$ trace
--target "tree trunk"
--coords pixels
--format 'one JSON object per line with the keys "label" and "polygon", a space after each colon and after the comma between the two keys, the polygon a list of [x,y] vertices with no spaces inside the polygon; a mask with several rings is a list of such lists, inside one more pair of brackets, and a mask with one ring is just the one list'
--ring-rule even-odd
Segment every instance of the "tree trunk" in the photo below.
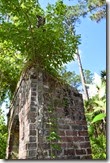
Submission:
{"label": "tree trunk", "polygon": [[77,59],[79,67],[81,78],[82,86],[84,91],[85,99],[88,100],[89,100],[89,97],[86,85],[85,86],[86,83],[84,75],[81,61],[78,49],[77,48],[77,52],[76,56],[77,54]]}

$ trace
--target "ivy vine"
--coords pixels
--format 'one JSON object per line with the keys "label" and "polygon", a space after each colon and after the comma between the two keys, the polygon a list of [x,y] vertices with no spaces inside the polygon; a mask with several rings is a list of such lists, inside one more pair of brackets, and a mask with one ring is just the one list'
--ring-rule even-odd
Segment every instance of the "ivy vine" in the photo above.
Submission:
{"label": "ivy vine", "polygon": [[59,140],[61,139],[57,132],[57,117],[53,117],[52,114],[55,110],[53,107],[48,107],[49,119],[49,123],[48,121],[49,126],[49,130],[50,130],[49,134],[47,138],[47,141],[49,141],[51,149],[51,153],[50,157],[53,159],[57,157],[57,151],[61,150],[61,148],[59,144],[58,143]]}

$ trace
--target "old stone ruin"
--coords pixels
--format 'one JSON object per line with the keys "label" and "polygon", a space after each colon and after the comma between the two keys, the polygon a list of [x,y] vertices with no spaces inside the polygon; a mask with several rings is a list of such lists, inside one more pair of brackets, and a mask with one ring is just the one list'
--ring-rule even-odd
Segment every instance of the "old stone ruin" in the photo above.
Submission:
{"label": "old stone ruin", "polygon": [[84,112],[84,109],[82,95],[78,93],[78,91],[72,87],[57,80],[46,72],[32,68],[22,75],[14,95],[10,108],[8,120],[8,139],[6,155],[6,159],[26,159],[47,160],[47,159],[51,160],[55,159],[59,160],[86,159],[91,159],[91,150],[90,143],[88,135],[87,124]]}

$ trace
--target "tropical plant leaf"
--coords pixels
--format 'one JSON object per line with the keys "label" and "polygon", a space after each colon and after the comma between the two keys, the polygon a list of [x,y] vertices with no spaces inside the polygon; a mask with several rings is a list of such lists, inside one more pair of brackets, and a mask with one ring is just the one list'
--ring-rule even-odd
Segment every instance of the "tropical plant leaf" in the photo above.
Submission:
{"label": "tropical plant leaf", "polygon": [[101,120],[106,117],[106,114],[102,113],[101,113],[97,115],[96,115],[92,121],[91,123],[97,122],[97,121]]}

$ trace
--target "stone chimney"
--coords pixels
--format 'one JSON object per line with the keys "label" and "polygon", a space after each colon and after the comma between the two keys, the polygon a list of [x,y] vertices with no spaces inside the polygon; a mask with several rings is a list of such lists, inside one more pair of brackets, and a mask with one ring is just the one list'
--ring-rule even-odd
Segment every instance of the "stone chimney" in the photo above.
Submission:
{"label": "stone chimney", "polygon": [[70,86],[65,84],[57,79],[53,77],[45,71],[37,70],[35,68],[31,68],[29,71],[22,75],[14,95],[10,108],[8,123],[8,135],[7,154],[6,159],[26,159],[47,160],[47,159],[51,160],[58,159],[62,160],[71,159],[69,160],[78,159],[92,159],[91,154],[91,150],[86,120],[84,110],[82,95],[78,93],[76,89]]}

